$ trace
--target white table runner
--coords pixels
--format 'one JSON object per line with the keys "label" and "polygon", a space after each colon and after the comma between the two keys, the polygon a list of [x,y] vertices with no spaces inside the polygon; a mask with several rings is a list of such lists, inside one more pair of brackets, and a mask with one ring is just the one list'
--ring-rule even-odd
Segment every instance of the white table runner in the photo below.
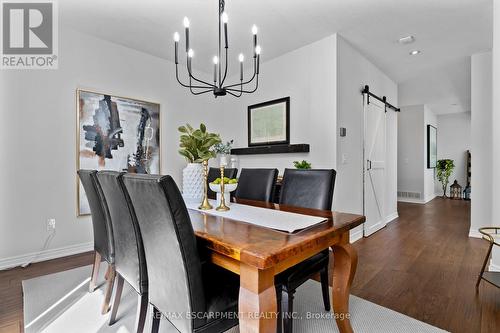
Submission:
{"label": "white table runner", "polygon": [[241,221],[248,223],[291,233],[317,224],[326,220],[326,218],[300,214],[246,205],[241,204],[231,203],[229,211],[221,212],[215,210],[216,203],[213,199],[209,201],[214,208],[210,210],[202,210],[198,209],[199,203],[185,203],[188,209],[199,211],[210,215],[219,216]]}

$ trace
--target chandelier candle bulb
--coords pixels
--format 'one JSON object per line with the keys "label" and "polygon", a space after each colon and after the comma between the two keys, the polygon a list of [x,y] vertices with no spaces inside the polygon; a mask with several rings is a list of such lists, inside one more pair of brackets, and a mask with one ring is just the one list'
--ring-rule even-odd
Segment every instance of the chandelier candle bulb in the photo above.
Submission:
{"label": "chandelier candle bulb", "polygon": [[224,11],[221,16],[223,24],[224,24],[224,30],[225,46],[226,50],[228,47],[228,30],[227,28],[228,16]]}
{"label": "chandelier candle bulb", "polygon": [[215,56],[213,57],[214,69],[214,76],[213,80],[215,84],[217,81],[217,72],[218,64],[219,60],[217,56]]}
{"label": "chandelier candle bulb", "polygon": [[243,54],[239,54],[238,61],[239,59],[240,65],[240,81],[243,81],[243,66],[244,56]]}
{"label": "chandelier candle bulb", "polygon": [[185,29],[186,47],[186,52],[190,51],[189,50],[189,29],[190,23],[188,18],[186,17],[185,16],[183,22]]}
{"label": "chandelier candle bulb", "polygon": [[191,72],[191,62],[192,58],[194,55],[194,51],[191,49],[189,49],[188,52],[188,71]]}
{"label": "chandelier candle bulb", "polygon": [[257,43],[257,34],[258,30],[256,26],[254,24],[252,27],[253,40],[254,54],[254,59],[257,55],[255,51],[256,51]]}
{"label": "chandelier candle bulb", "polygon": [[180,39],[180,37],[177,31],[176,33],[175,31],[174,35],[175,51],[175,64],[178,64],[178,43]]}

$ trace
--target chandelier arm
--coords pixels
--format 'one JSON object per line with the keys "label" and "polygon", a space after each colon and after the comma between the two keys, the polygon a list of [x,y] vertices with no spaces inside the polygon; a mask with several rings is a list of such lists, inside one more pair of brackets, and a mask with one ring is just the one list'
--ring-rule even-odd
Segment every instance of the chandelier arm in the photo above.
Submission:
{"label": "chandelier arm", "polygon": [[[254,72],[251,78],[245,82],[243,82],[243,86],[244,85],[251,83],[254,79],[257,74],[256,73],[256,61],[254,58]],[[229,88],[230,88],[241,85],[239,84],[241,83],[235,83],[237,84],[232,84],[225,87],[226,89]]]}
{"label": "chandelier arm", "polygon": [[216,86],[207,82],[204,81],[196,78],[192,73],[189,67],[191,66],[187,66],[187,70],[190,78],[191,80],[191,78],[199,83],[204,84],[212,88],[216,88]]}
{"label": "chandelier arm", "polygon": [[204,94],[210,92],[214,91],[212,90],[214,89],[208,89],[200,92],[196,92],[191,89],[190,90],[193,95],[199,95]]}
{"label": "chandelier arm", "polygon": [[255,92],[258,88],[258,76],[257,74],[256,81],[256,85],[254,89],[252,90],[239,90],[231,88],[225,88],[227,92],[231,91],[236,92],[241,91],[243,93],[251,93]]}
{"label": "chandelier arm", "polygon": [[227,93],[233,96],[238,98],[242,96],[241,92],[239,95],[235,94],[230,91],[226,91]]}
{"label": "chandelier arm", "polygon": [[230,89],[225,91],[227,92],[233,96],[237,97],[241,97],[243,94],[243,83],[241,80],[240,85],[240,90],[238,90],[239,94],[235,94],[231,92],[233,91],[237,91],[234,89]]}
{"label": "chandelier arm", "polygon": [[190,83],[189,87],[190,91],[193,95],[199,95],[203,94],[207,92],[213,91],[213,88],[211,88],[205,87],[205,89],[208,89],[200,92],[193,91],[193,87],[191,83],[192,83],[191,78],[190,79]]}
{"label": "chandelier arm", "polygon": [[176,67],[176,78],[179,84],[184,87],[187,88],[193,88],[204,89],[202,88],[208,89],[208,87],[206,86],[194,86],[185,84],[182,82],[181,82],[179,78],[177,64]]}

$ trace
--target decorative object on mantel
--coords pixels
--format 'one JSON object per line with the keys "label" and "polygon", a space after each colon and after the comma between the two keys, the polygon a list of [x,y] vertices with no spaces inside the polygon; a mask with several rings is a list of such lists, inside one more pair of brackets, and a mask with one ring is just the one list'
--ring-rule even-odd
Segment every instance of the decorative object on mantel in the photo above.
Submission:
{"label": "decorative object on mantel", "polygon": [[244,148],[234,148],[231,150],[231,154],[236,155],[245,155],[268,154],[294,153],[308,153],[310,150],[310,144],[284,144],[282,145],[256,146]]}
{"label": "decorative object on mantel", "polygon": [[462,198],[462,188],[458,183],[456,179],[455,179],[453,184],[450,187],[450,198],[456,200],[461,200]]}
{"label": "decorative object on mantel", "polygon": [[306,169],[311,169],[311,163],[310,163],[305,160],[301,160],[303,161],[294,161],[293,163],[295,168],[298,169],[303,169],[308,170]]}
{"label": "decorative object on mantel", "polygon": [[[133,173],[141,173],[160,174],[160,104],[97,92],[78,89],[76,93],[77,107],[77,162],[76,169],[90,169],[122,171]],[[77,216],[90,215],[90,210],[85,192],[79,178],[77,183]]]}
{"label": "decorative object on mantel", "polygon": [[437,179],[441,182],[443,191],[443,198],[446,198],[446,190],[448,186],[449,182],[449,178],[455,166],[453,160],[449,159],[441,159],[443,160],[438,160],[436,166],[437,173],[436,175]]}
{"label": "decorative object on mantel", "polygon": [[207,196],[206,178],[208,173],[208,163],[203,162],[215,157],[215,153],[211,148],[216,144],[222,142],[218,134],[207,132],[205,124],[200,124],[199,129],[195,129],[187,123],[186,126],[180,126],[178,129],[181,134],[180,139],[180,147],[179,152],[189,163],[183,171],[183,196],[186,201],[193,201],[205,203],[205,199]]}
{"label": "decorative object on mantel", "polygon": [[427,125],[427,169],[436,168],[437,160],[437,128],[431,125]]}
{"label": "decorative object on mantel", "polygon": [[287,97],[248,106],[248,146],[250,147],[254,146],[286,144],[290,144],[290,97]]}
{"label": "decorative object on mantel", "polygon": [[[213,84],[195,77],[192,71],[192,60],[194,56],[194,51],[190,46],[189,30],[190,24],[188,17],[184,17],[185,37],[185,48],[187,59],[187,70],[189,78],[189,83],[185,84],[179,79],[178,66],[178,49],[180,37],[178,32],[174,33],[175,56],[176,78],[180,85],[189,89],[193,95],[198,95],[213,91],[214,97],[223,96],[229,94],[235,97],[239,97],[246,93],[252,93],[256,91],[258,87],[258,81],[260,62],[261,47],[257,43],[257,28],[254,24],[251,30],[253,35],[253,75],[244,82],[244,72],[243,70],[244,56],[241,52],[238,57],[240,70],[239,83],[229,84],[224,85],[228,72],[228,16],[225,10],[225,0],[219,0],[218,31],[218,55],[213,57],[214,69]],[[224,71],[222,71],[222,60],[221,56],[222,50],[222,26],[223,24],[225,53],[224,64]],[[243,89],[246,85],[251,83],[255,80],[255,86],[249,90]]]}

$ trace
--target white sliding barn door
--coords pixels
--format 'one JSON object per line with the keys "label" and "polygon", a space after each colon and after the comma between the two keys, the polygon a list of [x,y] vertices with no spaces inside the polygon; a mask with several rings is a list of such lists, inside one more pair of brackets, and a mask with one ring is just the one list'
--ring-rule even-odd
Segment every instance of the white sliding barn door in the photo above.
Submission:
{"label": "white sliding barn door", "polygon": [[369,98],[369,103],[366,94],[364,94],[364,177],[364,199],[363,206],[366,219],[364,226],[364,237],[368,236],[384,227],[386,224],[385,202],[386,194],[386,118],[385,105],[374,98]]}

